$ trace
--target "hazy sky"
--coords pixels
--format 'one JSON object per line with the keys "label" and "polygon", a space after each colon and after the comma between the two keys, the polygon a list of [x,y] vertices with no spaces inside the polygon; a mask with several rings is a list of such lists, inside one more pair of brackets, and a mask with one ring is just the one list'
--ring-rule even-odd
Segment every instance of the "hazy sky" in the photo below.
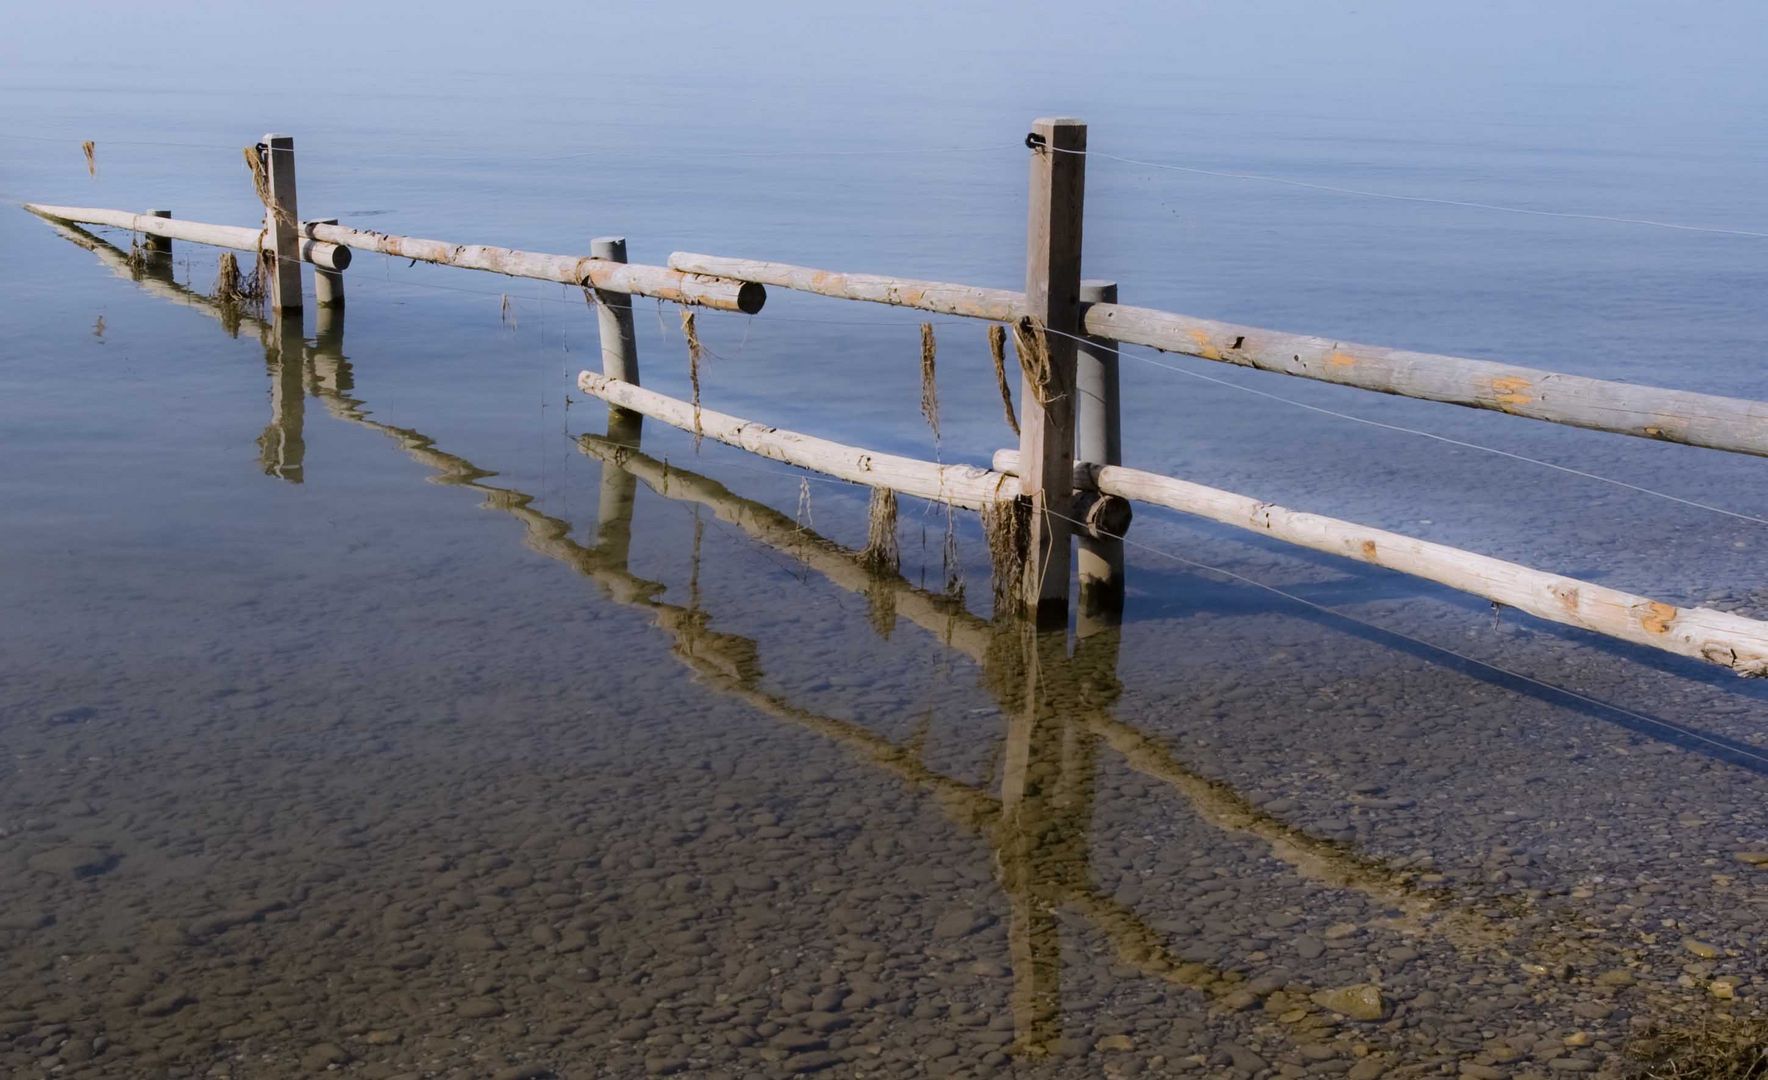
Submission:
{"label": "hazy sky", "polygon": [[706,113],[741,125],[748,110],[788,108],[793,92],[854,105],[857,114],[880,96],[934,107],[948,95],[995,99],[1006,105],[1097,103],[1102,85],[1121,98],[1125,72],[1172,109],[1226,90],[1283,108],[1328,101],[1394,109],[1526,106],[1550,101],[1559,86],[1603,88],[1618,109],[1684,116],[1717,110],[1742,116],[1761,111],[1768,7],[1760,3],[1426,2],[1243,0],[1236,2],[857,4],[784,0],[595,4],[312,1],[287,6],[199,2],[12,3],[0,39],[0,86],[52,77],[88,85],[130,85],[145,90],[208,85],[220,79],[274,102],[313,83],[383,94],[492,83],[540,96],[553,87],[629,109],[674,86],[715,87]]}

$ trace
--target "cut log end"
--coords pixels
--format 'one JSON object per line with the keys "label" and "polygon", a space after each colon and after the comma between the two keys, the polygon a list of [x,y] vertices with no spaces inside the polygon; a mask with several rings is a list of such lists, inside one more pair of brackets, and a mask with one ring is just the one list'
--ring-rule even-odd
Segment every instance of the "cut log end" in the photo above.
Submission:
{"label": "cut log end", "polygon": [[759,313],[764,307],[766,300],[766,289],[764,285],[753,282],[742,282],[739,287],[737,295],[737,307],[740,312],[751,315]]}

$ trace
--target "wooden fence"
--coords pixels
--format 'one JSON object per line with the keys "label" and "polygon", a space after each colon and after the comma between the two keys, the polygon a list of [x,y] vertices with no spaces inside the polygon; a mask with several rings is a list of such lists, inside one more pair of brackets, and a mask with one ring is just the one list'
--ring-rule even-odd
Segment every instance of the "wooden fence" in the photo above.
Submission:
{"label": "wooden fence", "polygon": [[[1078,119],[1045,118],[1028,133],[1029,183],[1026,279],[1018,291],[677,252],[662,266],[628,264],[623,238],[598,239],[587,256],[550,254],[391,235],[298,216],[292,138],[269,134],[256,149],[266,216],[260,229],[207,225],[149,213],[26,204],[47,219],[127,228],[151,237],[150,253],[163,257],[173,238],[262,253],[274,278],[269,301],[278,318],[301,311],[299,262],[313,262],[320,305],[343,303],[342,273],[354,247],[421,261],[581,286],[597,298],[604,371],[580,373],[579,387],[615,406],[784,462],[870,486],[975,509],[1005,506],[1023,523],[1023,571],[1015,587],[1023,612],[1041,625],[1065,625],[1072,586],[1071,540],[1078,540],[1082,607],[1108,613],[1122,607],[1122,538],[1130,501],[1162,506],[1436,582],[1548,620],[1758,676],[1768,675],[1768,622],[1704,608],[1687,608],[1403,535],[1303,512],[1123,466],[1115,342],[1392,394],[1489,410],[1560,424],[1768,457],[1768,403],[1610,381],[1489,361],[1374,347],[1236,325],[1117,302],[1117,284],[1081,279],[1087,129]],[[1021,370],[1019,447],[996,454],[989,467],[940,464],[878,453],[708,410],[640,387],[629,299],[633,295],[753,314],[762,310],[768,286],[985,320],[1010,326]]]}

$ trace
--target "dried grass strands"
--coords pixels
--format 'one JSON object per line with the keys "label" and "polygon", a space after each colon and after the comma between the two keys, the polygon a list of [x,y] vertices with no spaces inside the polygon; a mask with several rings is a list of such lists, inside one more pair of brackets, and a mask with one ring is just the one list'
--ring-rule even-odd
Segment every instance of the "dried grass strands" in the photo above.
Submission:
{"label": "dried grass strands", "polygon": [[[703,438],[701,422],[701,394],[700,371],[704,349],[698,336],[694,312],[684,308],[681,313],[681,329],[688,348],[690,381],[692,394],[691,401],[693,409],[695,448],[697,453]],[[803,498],[808,503],[808,489]]]}
{"label": "dried grass strands", "polygon": [[943,590],[947,596],[961,603],[965,589],[963,572],[958,550],[954,511],[951,504],[944,504],[945,527],[941,551],[942,568],[944,579]]}
{"label": "dried grass strands", "polygon": [[1020,430],[1005,369],[1005,344],[1006,332],[1005,327],[999,324],[991,324],[988,329],[988,340],[999,392],[1003,406],[1006,421],[1015,435],[1020,435]]}
{"label": "dried grass strands", "polygon": [[1030,531],[1029,526],[1030,504],[1022,497],[988,504],[979,511],[989,553],[992,575],[992,598],[996,615],[1019,610],[1018,594],[1026,568]]}
{"label": "dried grass strands", "polygon": [[292,218],[279,206],[275,204],[270,188],[266,166],[259,147],[254,145],[242,148],[242,153],[252,177],[255,193],[268,213],[274,215],[277,220],[292,228],[296,225]]}
{"label": "dried grass strands", "polygon": [[1036,400],[1041,406],[1048,407],[1056,398],[1056,382],[1049,355],[1046,334],[1043,325],[1031,316],[1024,316],[1014,326],[1015,350],[1023,373],[1029,382]]}
{"label": "dried grass strands", "polygon": [[873,488],[870,501],[867,544],[860,554],[860,561],[872,572],[899,574],[901,560],[898,533],[898,506],[896,493],[888,487]]}
{"label": "dried grass strands", "polygon": [[932,323],[922,323],[921,328],[921,412],[932,430],[936,443],[940,441],[939,404],[936,383],[936,341]]}
{"label": "dried grass strands", "polygon": [[212,291],[213,297],[220,302],[228,304],[236,304],[245,298],[243,290],[237,258],[231,251],[224,251],[219,255],[217,275]]}
{"label": "dried grass strands", "polygon": [[90,177],[96,178],[95,141],[91,140],[86,140],[81,143],[81,147]]}
{"label": "dried grass strands", "polygon": [[506,329],[513,330],[517,329],[518,323],[510,296],[507,292],[501,295],[500,312],[500,322]]}

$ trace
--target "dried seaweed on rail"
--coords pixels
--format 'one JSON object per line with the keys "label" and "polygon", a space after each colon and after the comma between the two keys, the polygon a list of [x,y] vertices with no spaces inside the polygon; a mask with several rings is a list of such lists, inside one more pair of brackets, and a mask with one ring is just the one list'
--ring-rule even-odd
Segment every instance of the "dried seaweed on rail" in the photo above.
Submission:
{"label": "dried seaweed on rail", "polygon": [[1032,316],[1024,316],[1016,323],[1014,329],[1015,350],[1023,373],[1029,382],[1033,395],[1040,406],[1047,407],[1058,398],[1056,377],[1049,354],[1047,337],[1044,326]]}
{"label": "dried seaweed on rail", "polygon": [[867,543],[860,555],[861,562],[872,572],[895,574],[899,572],[901,560],[898,533],[898,508],[896,492],[888,488],[873,488],[870,500]]}
{"label": "dried seaweed on rail", "polygon": [[936,345],[934,329],[931,323],[922,323],[921,328],[921,413],[928,423],[937,443],[941,438],[935,368],[936,362]]}
{"label": "dried seaweed on rail", "polygon": [[81,146],[90,177],[96,178],[95,144],[94,140],[84,140]]}
{"label": "dried seaweed on rail", "polygon": [[1020,430],[1005,369],[1005,327],[999,324],[991,324],[988,328],[988,340],[999,392],[1003,406],[1006,421],[1016,436],[1020,434]]}
{"label": "dried seaweed on rail", "polygon": [[[697,453],[703,438],[701,422],[701,394],[700,371],[704,349],[698,336],[694,311],[684,308],[681,313],[681,329],[688,348],[690,381],[692,394],[695,448]],[[808,490],[804,500],[808,502]]]}
{"label": "dried seaweed on rail", "polygon": [[965,588],[961,561],[958,553],[954,508],[947,502],[943,507],[946,521],[941,551],[943,579],[943,592],[949,598],[961,603]]}
{"label": "dried seaweed on rail", "polygon": [[983,506],[980,515],[991,563],[993,604],[997,613],[1017,609],[1017,597],[1026,568],[1030,531],[1029,526],[1030,504],[1024,497],[994,501]]}
{"label": "dried seaweed on rail", "polygon": [[255,145],[242,148],[242,153],[252,177],[255,193],[268,213],[274,216],[276,220],[293,228],[296,224],[288,212],[276,204],[271,191],[264,156],[259,147]]}

